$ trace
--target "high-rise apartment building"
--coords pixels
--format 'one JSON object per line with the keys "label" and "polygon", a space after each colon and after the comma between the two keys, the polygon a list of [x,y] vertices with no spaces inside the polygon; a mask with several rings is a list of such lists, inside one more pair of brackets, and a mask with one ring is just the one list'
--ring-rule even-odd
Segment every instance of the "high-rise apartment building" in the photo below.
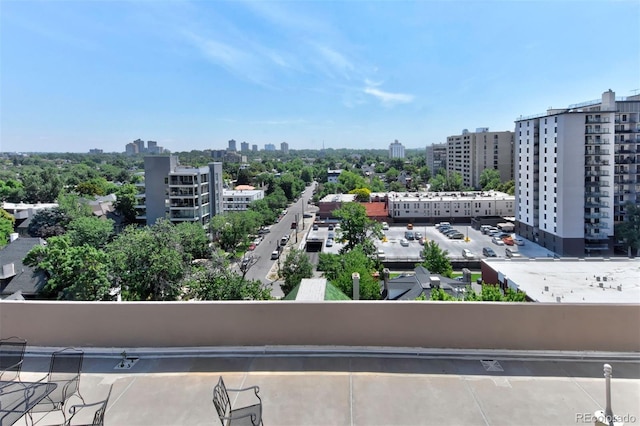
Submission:
{"label": "high-rise apartment building", "polygon": [[499,170],[501,181],[513,180],[513,153],[514,133],[510,131],[490,132],[488,128],[478,128],[474,133],[464,129],[461,135],[449,136],[447,140],[447,151],[446,168],[449,173],[456,172],[462,175],[464,186],[480,189],[480,175],[486,168]]}
{"label": "high-rise apartment building", "polygon": [[275,145],[273,144],[265,144],[265,146],[264,150],[267,151],[275,151],[276,149],[275,150]]}
{"label": "high-rise apartment building", "polygon": [[232,139],[228,141],[228,149],[226,150],[234,152],[237,151],[236,141],[233,139]]}
{"label": "high-rise apartment building", "polygon": [[258,152],[258,146],[257,144],[253,144],[252,147],[252,152]]}
{"label": "high-rise apartment building", "polygon": [[138,149],[138,153],[143,153],[147,152],[146,148],[145,147],[145,143],[143,140],[139,139],[138,139],[133,142],[133,143],[137,145]]}
{"label": "high-rise apartment building", "polygon": [[617,99],[610,89],[603,94],[601,99],[574,105],[561,109],[549,109],[547,114],[516,119],[516,134],[515,153],[517,166],[516,175],[516,229],[518,233],[563,256],[598,256],[612,253],[614,244],[614,224],[624,220],[626,202],[639,203],[640,166],[640,95]]}
{"label": "high-rise apartment building", "polygon": [[288,155],[289,153],[289,145],[287,142],[283,142],[280,144],[281,148],[281,153],[284,155]]}
{"label": "high-rise apartment building", "polygon": [[437,174],[440,169],[446,170],[447,150],[447,144],[443,143],[439,144],[433,144],[426,147],[426,164],[429,168],[432,174],[433,175]]}
{"label": "high-rise apartment building", "polygon": [[389,158],[393,159],[394,158],[405,158],[405,149],[403,145],[396,140],[394,142],[389,145]]}
{"label": "high-rise apartment building", "polygon": [[210,163],[206,166],[197,168],[181,166],[176,156],[145,156],[144,161],[145,171],[144,182],[139,185],[142,190],[138,196],[136,208],[139,212],[137,219],[146,220],[146,224],[151,225],[161,218],[166,218],[175,223],[187,221],[207,225],[210,219],[215,215],[223,212],[222,163],[216,162]]}
{"label": "high-rise apartment building", "polygon": [[134,155],[138,153],[138,145],[132,142],[127,144],[126,145],[125,150],[125,154],[128,155]]}
{"label": "high-rise apartment building", "polygon": [[249,143],[245,142],[242,142],[241,145],[241,152],[248,152],[249,150]]}

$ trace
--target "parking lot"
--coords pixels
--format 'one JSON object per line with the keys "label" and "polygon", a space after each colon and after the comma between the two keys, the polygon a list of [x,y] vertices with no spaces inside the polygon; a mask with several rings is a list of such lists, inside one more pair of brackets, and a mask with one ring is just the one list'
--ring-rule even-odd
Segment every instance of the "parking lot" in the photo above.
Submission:
{"label": "parking lot", "polygon": [[[464,235],[466,239],[452,240],[442,234],[433,226],[414,226],[412,233],[420,232],[429,241],[433,240],[443,249],[448,251],[450,258],[462,258],[462,249],[468,249],[478,258],[486,258],[482,253],[484,247],[491,247],[498,257],[505,258],[505,249],[510,246],[493,244],[490,236],[482,234],[479,230],[475,230],[471,226],[454,224],[453,228],[458,230]],[[383,231],[387,241],[376,241],[375,245],[384,251],[387,260],[419,260],[423,247],[417,240],[409,240],[406,247],[400,244],[401,239],[405,238],[405,234],[408,230],[406,225],[392,224],[388,230]],[[340,235],[337,229],[331,231],[326,227],[319,227],[318,231],[311,230],[306,238],[319,238],[325,241],[322,251],[328,253],[338,253],[343,244],[339,242]],[[524,245],[516,247],[523,257],[551,257],[554,253],[525,239]],[[327,247],[326,242],[330,232],[334,233],[335,238],[333,246]]]}

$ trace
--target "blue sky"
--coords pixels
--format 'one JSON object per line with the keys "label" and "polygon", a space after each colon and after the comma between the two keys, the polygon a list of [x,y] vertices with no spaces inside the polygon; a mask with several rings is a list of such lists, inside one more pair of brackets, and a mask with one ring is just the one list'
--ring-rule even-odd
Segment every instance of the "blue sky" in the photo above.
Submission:
{"label": "blue sky", "polygon": [[120,153],[132,139],[154,140],[171,151],[226,148],[229,138],[259,145],[287,141],[292,149],[313,148],[386,148],[396,138],[408,148],[424,148],[466,128],[489,127],[493,130],[512,130],[514,118],[601,97],[602,92],[612,88],[618,96],[631,96],[640,86],[640,1],[414,1],[162,1],[57,1],[1,0],[0,9],[0,151],[55,151],[86,152],[92,147]]}

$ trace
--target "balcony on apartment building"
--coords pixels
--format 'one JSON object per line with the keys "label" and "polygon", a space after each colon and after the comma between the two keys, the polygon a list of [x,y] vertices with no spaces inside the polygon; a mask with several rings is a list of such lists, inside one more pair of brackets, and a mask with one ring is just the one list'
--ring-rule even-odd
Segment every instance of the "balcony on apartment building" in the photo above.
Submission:
{"label": "balcony on apartment building", "polygon": [[590,223],[592,222],[585,222],[585,228],[588,230],[594,230],[599,229],[597,230],[604,229],[609,229],[609,224],[606,222]]}
{"label": "balcony on apartment building", "polygon": [[607,240],[609,239],[608,235],[605,234],[607,233],[602,233],[590,231],[586,231],[588,232],[585,232],[584,237],[585,239],[594,240]]}
{"label": "balcony on apartment building", "polygon": [[609,165],[610,163],[608,159],[601,159],[597,160],[593,159],[588,159],[586,160],[585,161],[585,165],[588,166],[598,166]]}
{"label": "balcony on apartment building", "polygon": [[609,217],[608,213],[606,212],[585,212],[584,214],[584,218],[587,219],[605,219]]}
{"label": "balcony on apartment building", "polygon": [[593,137],[589,136],[585,138],[585,144],[590,145],[608,145],[609,143],[609,139],[607,138]]}
{"label": "balcony on apartment building", "polygon": [[589,170],[585,171],[585,176],[609,176],[609,171],[607,170]]}
{"label": "balcony on apartment building", "polygon": [[585,134],[609,134],[611,130],[607,127],[593,126],[594,127],[588,126],[585,129]]}
{"label": "balcony on apartment building", "polygon": [[585,151],[585,155],[593,156],[594,155],[609,155],[610,153],[610,151],[606,149],[586,149]]}
{"label": "balcony on apartment building", "polygon": [[586,201],[585,202],[585,207],[588,208],[605,208],[609,207],[609,203],[605,201],[592,200],[588,200]]}
{"label": "balcony on apartment building", "polygon": [[610,120],[609,116],[586,116],[585,122],[588,123],[608,123],[611,121]]}

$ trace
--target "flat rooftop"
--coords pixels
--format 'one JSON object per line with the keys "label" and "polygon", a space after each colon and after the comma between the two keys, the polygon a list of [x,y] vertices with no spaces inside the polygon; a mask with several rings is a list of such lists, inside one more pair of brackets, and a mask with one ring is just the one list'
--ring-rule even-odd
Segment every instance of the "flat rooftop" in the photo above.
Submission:
{"label": "flat rooftop", "polygon": [[[640,418],[640,361],[625,354],[606,354],[586,356],[581,353],[487,353],[468,351],[442,353],[411,349],[357,348],[326,348],[322,349],[257,347],[253,348],[179,348],[150,351],[127,349],[128,356],[140,357],[130,370],[115,369],[120,357],[115,349],[110,352],[87,350],[80,380],[80,392],[87,403],[103,400],[113,384],[105,419],[107,425],[219,425],[212,399],[212,390],[221,375],[230,389],[259,385],[263,406],[263,421],[267,425],[546,425],[594,424],[591,414],[605,405],[605,382],[603,376],[603,362],[613,366],[612,401],[614,415],[625,416],[625,425],[636,424]],[[40,379],[47,374],[51,349],[28,347],[21,378],[25,382]],[[33,415],[37,425],[61,423],[62,417],[59,412]],[[245,402],[230,393],[232,405]]]}
{"label": "flat rooftop", "polygon": [[556,303],[560,297],[560,303],[640,303],[640,260],[615,258],[607,259],[568,259],[530,259],[526,260],[482,259],[485,263],[498,272],[500,281],[504,281],[499,274],[507,278],[510,286],[514,286],[523,291],[535,301]]}
{"label": "flat rooftop", "polygon": [[468,200],[513,200],[515,197],[506,193],[495,191],[469,191],[463,192],[459,191],[453,192],[399,192],[377,193],[371,193],[369,198],[373,199],[378,196],[381,200],[386,196],[388,196],[390,200],[399,201],[407,200],[414,201],[441,200],[445,201]]}

